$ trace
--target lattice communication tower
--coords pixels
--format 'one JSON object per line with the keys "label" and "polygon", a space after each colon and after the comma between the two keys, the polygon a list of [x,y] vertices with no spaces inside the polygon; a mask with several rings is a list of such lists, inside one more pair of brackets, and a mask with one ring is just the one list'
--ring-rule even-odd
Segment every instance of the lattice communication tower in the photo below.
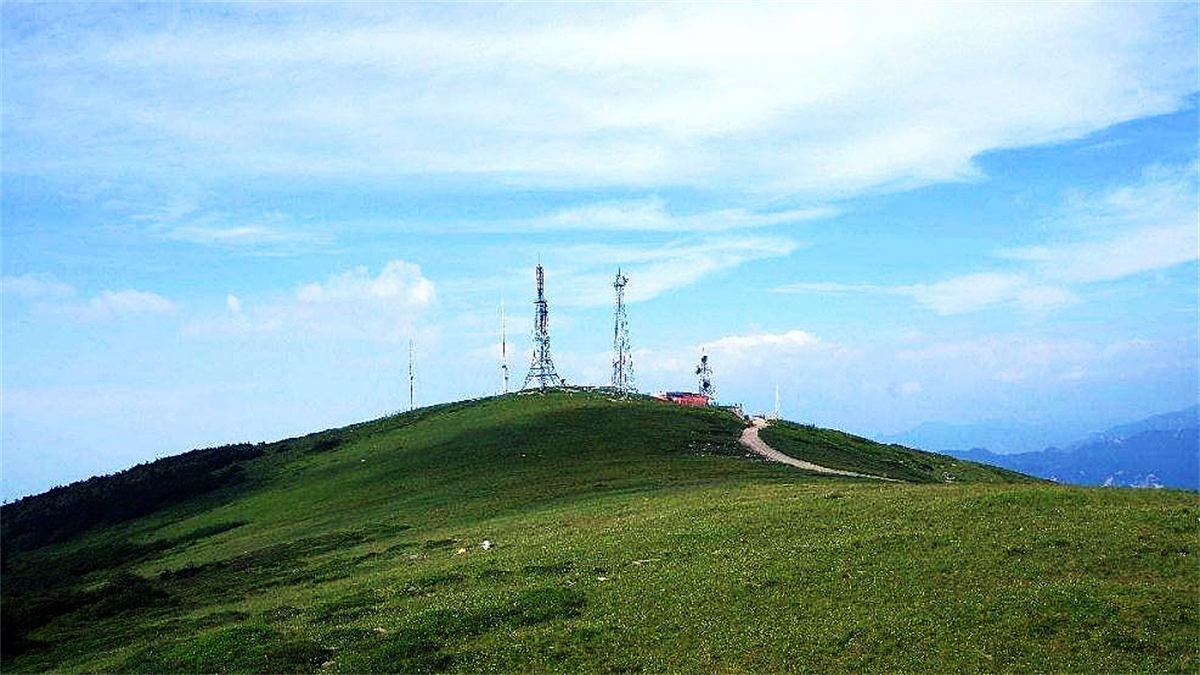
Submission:
{"label": "lattice communication tower", "polygon": [[634,369],[627,316],[623,299],[624,289],[629,279],[618,270],[614,283],[615,297],[615,310],[614,329],[612,387],[626,394],[636,391],[634,380]]}
{"label": "lattice communication tower", "polygon": [[530,388],[530,384],[535,381],[541,389],[556,386],[565,386],[565,381],[556,373],[550,352],[550,337],[548,331],[548,304],[544,296],[544,273],[540,262],[536,267],[537,300],[535,300],[535,316],[533,334],[533,354],[531,364],[522,386],[523,390]]}
{"label": "lattice communication tower", "polygon": [[699,393],[704,396],[708,397],[710,400],[715,398],[715,390],[712,384],[712,371],[709,363],[707,354],[702,354],[700,362],[696,368],[696,373],[699,378]]}

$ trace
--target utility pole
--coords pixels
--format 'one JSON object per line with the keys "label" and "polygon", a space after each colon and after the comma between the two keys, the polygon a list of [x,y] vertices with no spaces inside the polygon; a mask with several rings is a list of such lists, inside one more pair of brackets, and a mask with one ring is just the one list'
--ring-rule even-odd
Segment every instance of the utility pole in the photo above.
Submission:
{"label": "utility pole", "polygon": [[522,386],[523,390],[529,388],[531,381],[536,381],[539,387],[544,390],[548,387],[564,386],[565,382],[556,372],[550,353],[550,338],[548,330],[549,315],[547,302],[544,295],[544,271],[539,261],[535,270],[537,297],[535,301],[535,316],[533,334],[533,354],[531,364]]}
{"label": "utility pole", "polygon": [[615,300],[613,358],[613,369],[611,385],[620,392],[627,394],[635,391],[633,361],[630,343],[628,321],[623,300],[624,288],[628,281],[628,277],[622,274],[619,268],[614,282]]}
{"label": "utility pole", "polygon": [[409,374],[409,411],[414,410],[414,371],[413,348],[413,340],[410,334],[408,354],[409,358],[408,376]]}
{"label": "utility pole", "polygon": [[503,387],[502,392],[507,395],[509,389],[509,373],[506,348],[506,335],[504,305],[503,299],[501,299],[500,308],[501,355],[501,367]]}

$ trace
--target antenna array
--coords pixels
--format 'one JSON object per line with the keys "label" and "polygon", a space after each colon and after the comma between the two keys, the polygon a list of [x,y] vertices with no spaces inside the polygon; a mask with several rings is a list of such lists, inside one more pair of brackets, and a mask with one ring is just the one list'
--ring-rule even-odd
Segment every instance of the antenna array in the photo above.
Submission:
{"label": "antenna array", "polygon": [[615,306],[612,386],[623,393],[630,393],[635,391],[633,362],[630,343],[628,321],[623,300],[624,288],[628,281],[628,277],[622,274],[619,268],[614,282],[615,298]]}
{"label": "antenna array", "polygon": [[711,399],[715,399],[715,390],[712,385],[712,371],[708,361],[708,356],[706,353],[702,355],[700,362],[696,368],[696,373],[699,377],[699,393]]}

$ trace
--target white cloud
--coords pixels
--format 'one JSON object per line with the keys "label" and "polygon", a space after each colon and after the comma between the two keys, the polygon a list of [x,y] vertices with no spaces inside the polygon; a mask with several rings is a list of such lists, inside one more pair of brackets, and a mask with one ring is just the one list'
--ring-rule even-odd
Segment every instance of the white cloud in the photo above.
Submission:
{"label": "white cloud", "polygon": [[37,32],[6,35],[6,164],[25,170],[133,168],[162,176],[251,175],[390,177],[462,172],[529,184],[695,185],[829,196],[872,189],[974,178],[973,158],[984,152],[1078,137],[1118,122],[1174,111],[1195,88],[1195,17],[1189,6],[1166,3],[1043,3],[1013,8],[1000,4],[784,4],[764,5],[557,5],[532,11],[518,4],[483,13],[468,4],[435,16],[404,5],[383,7],[295,5],[271,17],[246,5],[224,18],[200,15],[172,25],[147,21],[144,30],[109,30],[103,13],[78,27],[64,21],[54,39]]}
{"label": "white cloud", "polygon": [[423,275],[419,265],[393,259],[374,277],[365,265],[331,275],[322,281],[305,284],[283,299],[254,304],[232,295],[226,297],[226,314],[192,322],[184,328],[191,335],[229,335],[270,334],[285,331],[308,335],[329,336],[387,342],[401,342],[416,325],[419,318],[437,299],[436,285]]}
{"label": "white cloud", "polygon": [[699,349],[711,354],[715,363],[720,363],[724,372],[731,375],[743,375],[748,371],[767,366],[778,369],[787,369],[794,366],[805,357],[818,353],[828,356],[839,352],[839,347],[825,342],[813,334],[798,329],[781,333],[760,332],[727,336],[699,345]]}
{"label": "white cloud", "polygon": [[[739,391],[764,390],[767,384],[778,382],[778,377],[792,378],[817,371],[829,373],[838,369],[851,354],[843,347],[830,343],[809,332],[795,329],[779,333],[763,331],[724,336],[704,343],[689,345],[672,344],[668,347],[653,349],[637,349],[634,354],[639,386],[642,390],[687,388],[696,386],[694,371],[702,352],[709,355],[720,397],[728,401],[735,401]],[[604,360],[597,355],[595,373],[607,378],[607,372],[599,369]]]}
{"label": "white cloud", "polygon": [[297,297],[301,302],[319,304],[396,303],[401,305],[420,306],[433,302],[435,295],[434,284],[422,276],[419,266],[402,261],[390,261],[378,275],[372,278],[364,265],[348,271],[330,276],[325,282],[307,284],[299,290]]}
{"label": "white cloud", "polygon": [[775,350],[797,350],[810,348],[818,345],[822,342],[814,335],[800,330],[793,330],[782,334],[772,333],[757,333],[729,336],[701,345],[706,349],[714,351],[744,352],[755,349],[768,348]]}
{"label": "white cloud", "polygon": [[0,293],[14,297],[29,299],[69,296],[74,293],[74,288],[69,284],[58,280],[54,275],[41,273],[27,273],[19,276],[5,276],[0,279]]}
{"label": "white cloud", "polygon": [[77,321],[92,322],[139,315],[163,315],[175,313],[177,307],[173,302],[155,293],[130,289],[119,291],[104,290],[85,303],[76,303],[53,305],[40,305],[38,309],[67,316]]}

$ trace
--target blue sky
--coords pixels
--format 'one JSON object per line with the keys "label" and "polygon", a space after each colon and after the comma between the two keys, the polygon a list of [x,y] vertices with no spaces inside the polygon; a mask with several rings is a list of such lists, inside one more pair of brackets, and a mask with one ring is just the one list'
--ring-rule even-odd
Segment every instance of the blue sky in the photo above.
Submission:
{"label": "blue sky", "polygon": [[408,406],[407,343],[414,340],[418,406],[499,391],[499,304],[505,302],[513,379],[523,379],[530,351],[534,264],[545,265],[555,364],[573,384],[606,384],[611,371],[612,276],[625,270],[637,382],[642,391],[694,388],[692,369],[702,350],[709,352],[720,399],[770,411],[778,388],[784,417],[870,436],[899,432],[925,422],[1059,422],[1094,429],[1197,403],[1200,288],[1196,3],[632,4],[3,3],[3,497],[9,499],[195,447],[275,439],[373,418]]}

